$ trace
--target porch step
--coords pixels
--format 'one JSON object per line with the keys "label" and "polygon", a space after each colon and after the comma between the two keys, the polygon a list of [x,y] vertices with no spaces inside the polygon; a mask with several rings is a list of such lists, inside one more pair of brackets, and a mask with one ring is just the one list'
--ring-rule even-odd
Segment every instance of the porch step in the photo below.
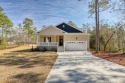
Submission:
{"label": "porch step", "polygon": [[59,52],[64,52],[64,47],[63,46],[59,46],[57,50]]}

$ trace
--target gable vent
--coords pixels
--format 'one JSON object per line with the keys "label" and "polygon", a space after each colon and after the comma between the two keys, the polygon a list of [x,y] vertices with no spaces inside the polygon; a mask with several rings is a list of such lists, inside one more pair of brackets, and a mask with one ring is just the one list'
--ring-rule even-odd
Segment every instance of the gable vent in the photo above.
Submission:
{"label": "gable vent", "polygon": [[65,25],[63,25],[63,28],[65,28]]}

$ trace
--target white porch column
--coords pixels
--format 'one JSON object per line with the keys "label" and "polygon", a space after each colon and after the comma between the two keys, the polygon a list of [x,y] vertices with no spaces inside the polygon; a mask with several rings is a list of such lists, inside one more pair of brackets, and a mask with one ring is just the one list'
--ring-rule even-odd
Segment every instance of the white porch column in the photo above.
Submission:
{"label": "white porch column", "polygon": [[57,36],[56,34],[55,38],[56,36],[55,40],[57,44],[57,49],[58,47]]}
{"label": "white porch column", "polygon": [[59,48],[59,35],[57,35],[56,38],[57,45]]}
{"label": "white porch column", "polygon": [[64,34],[63,42],[64,48],[64,53],[65,51],[65,43],[66,35]]}
{"label": "white porch column", "polygon": [[38,33],[37,35],[37,39],[36,43],[37,41],[37,46],[38,46],[40,41],[40,37]]}

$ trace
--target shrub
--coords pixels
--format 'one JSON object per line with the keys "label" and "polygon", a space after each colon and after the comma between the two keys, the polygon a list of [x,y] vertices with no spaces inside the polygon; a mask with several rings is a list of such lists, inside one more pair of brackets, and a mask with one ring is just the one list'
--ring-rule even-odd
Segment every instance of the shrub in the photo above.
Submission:
{"label": "shrub", "polygon": [[43,50],[38,47],[36,47],[36,49],[35,47],[33,51],[38,52],[42,51]]}
{"label": "shrub", "polygon": [[34,51],[38,51],[38,48],[35,48]]}
{"label": "shrub", "polygon": [[57,49],[54,47],[49,50],[52,51],[57,52]]}
{"label": "shrub", "polygon": [[21,45],[0,45],[0,50],[7,49],[15,48]]}
{"label": "shrub", "polygon": [[0,50],[6,49],[6,46],[4,45],[0,45]]}
{"label": "shrub", "polygon": [[42,51],[46,52],[44,51],[47,51],[47,49],[48,48],[44,47],[43,46]]}

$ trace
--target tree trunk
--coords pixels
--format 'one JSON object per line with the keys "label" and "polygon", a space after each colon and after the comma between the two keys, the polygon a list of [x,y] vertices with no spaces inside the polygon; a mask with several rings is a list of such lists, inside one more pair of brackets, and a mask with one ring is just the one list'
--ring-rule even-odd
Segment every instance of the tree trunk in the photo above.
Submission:
{"label": "tree trunk", "polygon": [[118,46],[121,50],[120,40],[119,35],[119,29],[116,33],[117,35],[117,40]]}
{"label": "tree trunk", "polygon": [[99,41],[98,39],[99,45],[99,52],[100,50],[100,44],[101,46],[100,41],[100,23],[99,22],[100,22],[99,18],[100,20],[99,13],[100,15],[99,10],[99,5],[97,8],[98,10],[98,27],[99,31],[98,29]]}
{"label": "tree trunk", "polygon": [[4,36],[3,27],[2,30],[2,40],[1,44],[5,43],[4,42]]}
{"label": "tree trunk", "polygon": [[29,44],[29,31],[28,33],[28,46]]}
{"label": "tree trunk", "polygon": [[96,53],[98,53],[99,49],[99,30],[98,17],[98,11],[99,13],[98,8],[98,0],[95,0],[95,15],[96,27]]}
{"label": "tree trunk", "polygon": [[3,39],[3,27],[2,29],[2,41]]}
{"label": "tree trunk", "polygon": [[104,47],[104,53],[106,50],[107,45],[113,36],[116,32],[117,31],[114,31],[109,38],[106,43]]}
{"label": "tree trunk", "polygon": [[122,50],[124,54],[124,32],[122,30]]}

